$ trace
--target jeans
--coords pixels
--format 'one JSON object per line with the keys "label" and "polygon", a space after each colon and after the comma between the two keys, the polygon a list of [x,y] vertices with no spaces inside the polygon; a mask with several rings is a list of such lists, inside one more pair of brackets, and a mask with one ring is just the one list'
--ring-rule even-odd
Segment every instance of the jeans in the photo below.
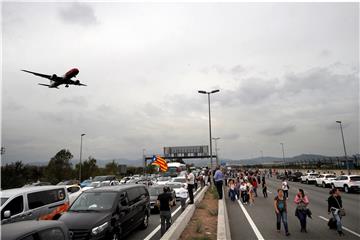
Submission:
{"label": "jeans", "polygon": [[306,210],[298,210],[297,212],[297,216],[300,222],[301,228],[301,230],[306,230],[306,222],[307,214]]}
{"label": "jeans", "polygon": [[268,196],[267,192],[267,188],[263,188],[263,192],[264,198],[267,198]]}
{"label": "jeans", "polygon": [[188,184],[188,192],[190,200],[191,205],[193,202],[194,204],[194,195],[193,194],[194,184]]}
{"label": "jeans", "polygon": [[253,190],[255,194],[255,197],[257,197],[257,187],[254,187]]}
{"label": "jeans", "polygon": [[235,190],[230,189],[229,192],[229,196],[232,201],[236,201],[235,200],[236,196],[235,198],[236,195]]}
{"label": "jeans", "polygon": [[219,198],[220,199],[222,199],[223,195],[222,197],[222,188],[223,182],[221,179],[220,181],[216,181],[215,183],[217,190]]}
{"label": "jeans", "polygon": [[167,230],[171,225],[171,211],[160,211],[161,225],[161,236],[164,235]]}
{"label": "jeans", "polygon": [[281,228],[281,222],[282,220],[285,230],[286,234],[288,231],[287,214],[287,212],[285,211],[279,211],[279,213],[276,213],[277,221],[277,230],[280,230]]}
{"label": "jeans", "polygon": [[185,210],[186,202],[187,199],[185,198],[180,198],[181,208],[183,210]]}
{"label": "jeans", "polygon": [[340,232],[342,231],[342,229],[341,216],[337,213],[340,212],[336,209],[337,210],[331,210],[333,216],[336,220],[337,224],[337,231]]}
{"label": "jeans", "polygon": [[288,190],[283,190],[284,195],[284,199],[285,197],[287,200],[288,196]]}

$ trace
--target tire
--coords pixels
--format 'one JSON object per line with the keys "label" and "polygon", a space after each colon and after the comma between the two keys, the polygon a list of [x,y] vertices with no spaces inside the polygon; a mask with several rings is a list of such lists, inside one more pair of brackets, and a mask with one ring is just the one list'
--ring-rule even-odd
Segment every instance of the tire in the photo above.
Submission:
{"label": "tire", "polygon": [[335,189],[335,185],[333,184],[331,184],[331,188],[334,189]]}
{"label": "tire", "polygon": [[325,182],[322,182],[322,187],[325,188],[326,188],[326,186]]}
{"label": "tire", "polygon": [[349,193],[350,191],[349,187],[346,185],[344,185],[344,192]]}
{"label": "tire", "polygon": [[146,229],[148,227],[149,223],[149,217],[147,213],[144,213],[144,217],[140,226],[141,229]]}
{"label": "tire", "polygon": [[309,182],[310,181],[306,180],[306,184],[309,184]]}

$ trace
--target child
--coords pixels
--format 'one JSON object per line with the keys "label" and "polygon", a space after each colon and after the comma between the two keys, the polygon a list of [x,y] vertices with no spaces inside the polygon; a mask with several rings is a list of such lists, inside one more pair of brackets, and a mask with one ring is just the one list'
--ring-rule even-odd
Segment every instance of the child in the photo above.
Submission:
{"label": "child", "polygon": [[185,184],[182,184],[181,188],[179,190],[179,194],[180,196],[181,208],[183,212],[185,209],[186,201],[188,197],[188,191],[185,187]]}
{"label": "child", "polygon": [[264,181],[262,185],[262,189],[264,197],[265,198],[267,198],[268,197],[267,192],[267,187],[265,182]]}

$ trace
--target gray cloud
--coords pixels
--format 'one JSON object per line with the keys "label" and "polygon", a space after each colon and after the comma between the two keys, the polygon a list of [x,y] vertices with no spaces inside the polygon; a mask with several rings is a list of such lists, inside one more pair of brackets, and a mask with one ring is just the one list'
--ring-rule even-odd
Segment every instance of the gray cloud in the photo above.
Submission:
{"label": "gray cloud", "polygon": [[331,51],[326,49],[325,49],[321,51],[319,55],[321,56],[319,57],[324,57],[325,58],[331,56]]}
{"label": "gray cloud", "polygon": [[234,65],[236,66],[232,67],[230,71],[231,71],[231,73],[236,75],[237,74],[243,73],[247,71],[246,70],[242,65]]}
{"label": "gray cloud", "polygon": [[98,21],[93,8],[87,4],[83,3],[75,2],[69,6],[65,8],[60,9],[59,12],[60,19],[64,22],[70,24],[78,24],[83,26],[87,26],[96,24],[99,22]]}
{"label": "gray cloud", "polygon": [[280,136],[288,133],[295,132],[296,130],[296,126],[294,125],[287,125],[289,126],[279,127],[275,126],[262,130],[260,133],[264,135],[271,136]]}
{"label": "gray cloud", "polygon": [[60,102],[59,100],[59,104],[70,105],[72,105],[78,107],[86,107],[88,106],[88,102],[86,98],[81,96],[76,96],[68,98],[63,98]]}

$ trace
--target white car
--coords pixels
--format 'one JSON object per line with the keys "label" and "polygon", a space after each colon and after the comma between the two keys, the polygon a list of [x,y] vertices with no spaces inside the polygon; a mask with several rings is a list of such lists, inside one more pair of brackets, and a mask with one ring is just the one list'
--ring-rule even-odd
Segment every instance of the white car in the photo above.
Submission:
{"label": "white car", "polygon": [[156,182],[157,185],[164,185],[170,181],[171,179],[171,177],[159,177]]}
{"label": "white car", "polygon": [[322,186],[324,188],[330,186],[331,186],[331,181],[335,179],[336,177],[336,175],[332,174],[321,174],[314,180],[316,181],[315,184],[317,186]]}
{"label": "white car", "polygon": [[351,191],[359,191],[360,189],[360,175],[342,175],[337,177],[331,182],[332,189],[333,188],[340,188],[344,190],[347,193]]}
{"label": "white car", "polygon": [[315,180],[318,175],[317,173],[306,173],[305,175],[301,176],[301,183],[305,183],[304,182],[308,184],[310,183],[314,183],[317,181]]}
{"label": "white car", "polygon": [[182,187],[184,184],[177,182],[168,182],[166,185],[170,187],[175,191],[176,199],[179,200],[181,196],[181,191],[185,191],[187,192],[186,186],[185,185],[183,189]]}

